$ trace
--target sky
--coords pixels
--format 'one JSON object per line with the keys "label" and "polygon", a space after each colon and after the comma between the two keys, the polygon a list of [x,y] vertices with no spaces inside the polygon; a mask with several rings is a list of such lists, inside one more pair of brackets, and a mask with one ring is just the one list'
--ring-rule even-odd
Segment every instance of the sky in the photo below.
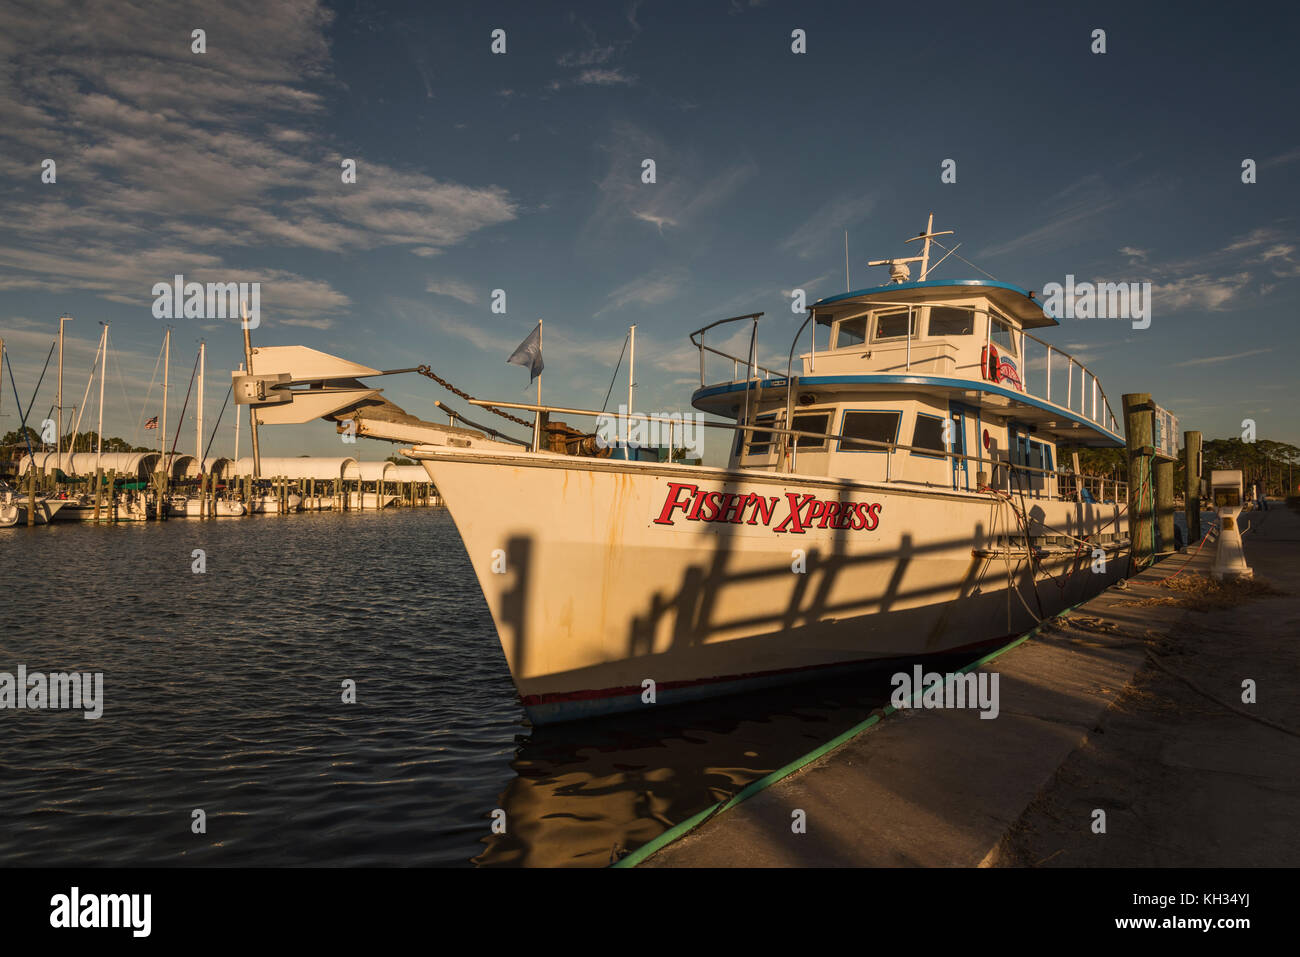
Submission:
{"label": "sky", "polygon": [[[238,321],[155,318],[153,286],[181,273],[188,282],[261,282],[260,346],[302,344],[385,370],[424,363],[475,397],[531,402],[528,373],[505,358],[544,319],[544,402],[599,409],[633,323],[639,410],[686,412],[700,367],[687,333],[717,319],[761,310],[760,358],[781,366],[803,316],[790,308],[793,289],[813,299],[845,291],[845,230],[853,289],[886,281],[866,260],[908,255],[930,212],[964,258],[1000,280],[1035,290],[1074,279],[1152,283],[1150,328],[1115,319],[1066,319],[1042,336],[1090,366],[1118,411],[1121,393],[1146,392],[1208,438],[1239,435],[1250,418],[1259,437],[1300,443],[1295,407],[1300,299],[1300,144],[1290,8],[1123,4],[1057,6],[933,3],[924,7],[740,0],[520,4],[250,2],[0,3],[0,329],[24,406],[30,401],[61,315],[68,315],[64,405],[80,404],[102,322],[111,323],[104,431],[137,444],[157,443],[142,421],[160,411],[163,329],[172,326],[170,426],[176,429],[200,338],[208,342],[204,422],[211,433],[243,346]],[[330,423],[262,428],[262,454],[389,456],[399,447],[367,441],[345,448]],[[439,421],[435,398],[491,421],[428,380],[408,375],[372,381],[407,411]],[[19,426],[8,368],[4,371],[0,433]],[[233,452],[234,405],[223,415],[211,453]],[[931,278],[981,278],[979,271],[952,257]],[[51,369],[30,414],[39,421],[55,402]],[[177,447],[194,450],[192,398]],[[626,358],[609,404],[626,396]],[[505,291],[505,313],[492,312],[493,290]],[[504,30],[505,53],[493,53],[493,31]],[[944,160],[955,160],[955,182],[943,182]],[[644,160],[654,160],[654,183],[643,182]]]}

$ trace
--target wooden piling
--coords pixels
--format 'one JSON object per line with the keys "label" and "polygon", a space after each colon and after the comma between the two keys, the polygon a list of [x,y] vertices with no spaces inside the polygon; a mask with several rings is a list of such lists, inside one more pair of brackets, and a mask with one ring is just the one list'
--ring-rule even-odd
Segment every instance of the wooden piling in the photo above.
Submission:
{"label": "wooden piling", "polygon": [[1174,461],[1163,457],[1154,457],[1152,463],[1154,471],[1156,517],[1160,547],[1164,551],[1173,550],[1175,541],[1174,520],[1175,507],[1174,502]]}
{"label": "wooden piling", "polygon": [[95,475],[95,498],[94,523],[98,524],[100,522],[103,484],[103,473],[101,468],[97,468]]}
{"label": "wooden piling", "polygon": [[37,524],[36,502],[36,477],[35,470],[33,469],[28,472],[28,503],[27,524],[30,526]]}
{"label": "wooden piling", "polygon": [[1202,475],[1202,433],[1198,431],[1184,431],[1185,478],[1185,513],[1188,530],[1188,545],[1201,540],[1200,502]]}
{"label": "wooden piling", "polygon": [[1153,459],[1154,410],[1149,393],[1126,394],[1122,396],[1128,470],[1128,500],[1129,532],[1133,561],[1141,569],[1152,562],[1155,550],[1154,478]]}

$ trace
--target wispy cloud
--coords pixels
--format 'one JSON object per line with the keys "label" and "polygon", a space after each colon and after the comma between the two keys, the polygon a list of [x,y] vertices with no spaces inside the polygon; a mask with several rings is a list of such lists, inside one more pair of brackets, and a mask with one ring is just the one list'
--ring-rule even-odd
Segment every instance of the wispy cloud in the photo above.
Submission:
{"label": "wispy cloud", "polygon": [[[606,142],[600,146],[610,159],[606,173],[599,185],[599,199],[580,236],[580,245],[602,245],[611,233],[624,229],[628,220],[644,222],[663,234],[690,227],[706,215],[714,212],[757,174],[757,164],[745,157],[718,170],[688,149],[674,148],[646,130],[626,122],[616,124]],[[644,183],[641,178],[644,159],[653,159],[656,165],[656,183]]]}
{"label": "wispy cloud", "polygon": [[469,305],[476,305],[481,301],[471,285],[458,280],[448,279],[441,280],[429,280],[426,285],[426,291],[439,295],[454,298]]}
{"label": "wispy cloud", "polygon": [[1238,353],[1207,357],[1199,358],[1176,363],[1177,367],[1185,367],[1216,364],[1256,355],[1264,354],[1273,351],[1269,349],[1258,349]]}
{"label": "wispy cloud", "polygon": [[1119,198],[1107,194],[1105,188],[1091,178],[1087,178],[1056,196],[1067,201],[1053,205],[1045,217],[1046,222],[1016,237],[981,249],[981,257],[1001,256],[1028,248],[1037,248],[1060,245],[1071,239],[1077,239],[1082,227],[1120,205]]}
{"label": "wispy cloud", "polygon": [[809,259],[842,243],[844,230],[858,223],[869,215],[876,205],[877,197],[874,193],[862,194],[842,194],[831,199],[812,212],[781,244],[782,249],[804,259]]}
{"label": "wispy cloud", "polygon": [[631,306],[657,305],[669,301],[679,294],[689,274],[683,267],[672,270],[639,277],[615,289],[607,296],[605,304],[595,314],[595,318]]}

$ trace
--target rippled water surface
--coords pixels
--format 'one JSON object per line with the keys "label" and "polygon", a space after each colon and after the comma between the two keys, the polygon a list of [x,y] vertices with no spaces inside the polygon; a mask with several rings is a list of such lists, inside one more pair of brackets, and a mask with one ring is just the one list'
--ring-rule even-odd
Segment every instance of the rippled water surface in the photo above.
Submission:
{"label": "rippled water surface", "polygon": [[[535,729],[523,717],[490,616],[452,520],[441,508],[110,525],[69,524],[0,530],[0,671],[103,671],[104,717],[86,721],[80,712],[0,710],[0,865],[601,865],[850,727],[888,696],[883,674],[598,721]],[[193,809],[205,810],[207,834],[191,833]],[[341,703],[343,680],[356,681],[357,703]],[[192,572],[193,549],[205,550],[207,573]],[[506,811],[506,834],[492,834],[492,813]]]}

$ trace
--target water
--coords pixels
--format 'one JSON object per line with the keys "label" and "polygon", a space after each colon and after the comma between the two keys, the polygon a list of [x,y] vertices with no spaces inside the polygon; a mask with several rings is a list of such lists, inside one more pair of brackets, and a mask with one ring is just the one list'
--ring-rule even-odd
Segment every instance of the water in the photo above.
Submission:
{"label": "water", "polygon": [[[103,526],[68,524],[0,531],[0,671],[103,671],[105,704],[99,721],[72,711],[0,711],[0,865],[187,865],[226,866],[605,865],[616,849],[630,850],[853,725],[888,698],[888,679],[881,674],[592,722],[533,729],[523,717],[492,622],[453,522],[441,508]],[[193,810],[206,812],[207,833],[192,833]],[[345,679],[356,681],[356,704],[341,702]],[[491,833],[495,809],[505,810],[506,834]],[[192,572],[193,549],[205,550],[206,573]]]}

